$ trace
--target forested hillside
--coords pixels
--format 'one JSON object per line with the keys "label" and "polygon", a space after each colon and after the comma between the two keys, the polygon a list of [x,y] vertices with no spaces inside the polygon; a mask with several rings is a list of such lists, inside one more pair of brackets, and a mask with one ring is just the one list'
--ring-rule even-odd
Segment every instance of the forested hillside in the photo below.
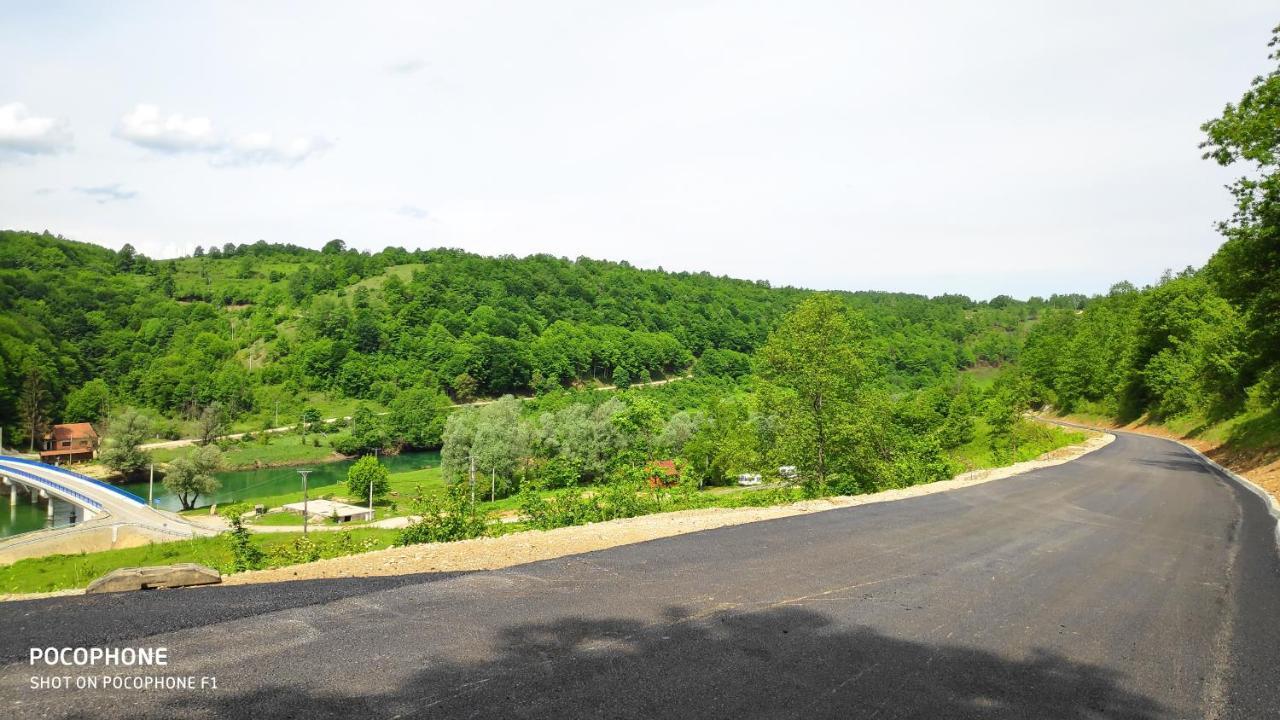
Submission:
{"label": "forested hillside", "polygon": [[[1245,413],[1272,413],[1280,401],[1280,132],[1280,68],[1266,75],[1256,78],[1238,103],[1228,105],[1219,117],[1203,125],[1205,157],[1225,166],[1240,166],[1244,175],[1230,187],[1236,202],[1236,214],[1219,227],[1226,240],[1204,268],[1166,274],[1157,285],[1139,290],[1126,282],[1115,286],[1106,296],[1088,300],[1078,311],[1049,311],[1028,337],[1023,360],[1040,399],[1068,411],[1086,411],[1128,422],[1144,416],[1157,421],[1183,417],[1209,425]],[[1280,51],[1270,57],[1280,62]]]}
{"label": "forested hillside", "polygon": [[[252,425],[295,422],[307,403],[361,399],[387,406],[408,389],[444,392],[455,401],[608,383],[627,384],[693,372],[738,378],[751,372],[751,355],[807,291],[702,274],[641,270],[622,263],[543,256],[488,258],[453,250],[357,252],[335,239],[320,251],[263,243],[196,250],[192,257],[153,261],[126,247],[118,252],[44,233],[0,232],[0,416],[9,442],[25,440],[50,422],[102,420],[111,408],[130,404],[174,420],[193,419],[214,403],[231,419],[252,419]],[[1026,324],[1048,304],[1073,307],[1081,298],[975,301],[959,296],[926,297],[891,293],[848,293],[840,297],[869,324],[864,348],[885,385],[906,390],[949,381],[963,368],[1015,358]]]}

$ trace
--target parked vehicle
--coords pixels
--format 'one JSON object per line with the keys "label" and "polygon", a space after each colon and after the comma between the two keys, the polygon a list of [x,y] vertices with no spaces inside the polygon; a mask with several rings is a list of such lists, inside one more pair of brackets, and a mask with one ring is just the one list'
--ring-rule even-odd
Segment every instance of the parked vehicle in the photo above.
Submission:
{"label": "parked vehicle", "polygon": [[762,478],[760,474],[753,474],[746,473],[738,475],[737,479],[737,484],[741,486],[754,486],[762,484]]}
{"label": "parked vehicle", "polygon": [[788,465],[779,467],[778,470],[780,477],[787,480],[795,479],[798,475],[797,467]]}

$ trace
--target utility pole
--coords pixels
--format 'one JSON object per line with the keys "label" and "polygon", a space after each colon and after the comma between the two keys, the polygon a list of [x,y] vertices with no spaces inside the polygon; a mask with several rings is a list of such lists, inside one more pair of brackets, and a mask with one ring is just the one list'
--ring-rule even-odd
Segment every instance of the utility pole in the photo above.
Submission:
{"label": "utility pole", "polygon": [[154,507],[153,499],[154,491],[154,463],[150,464],[149,478],[148,507]]}
{"label": "utility pole", "polygon": [[303,525],[303,530],[304,536],[307,534],[309,517],[308,512],[308,475],[313,470],[308,469],[297,471],[302,478],[303,496],[303,516],[304,520]]}
{"label": "utility pole", "polygon": [[[373,521],[373,509],[374,511],[373,500],[374,494],[373,487],[374,483],[371,479],[369,483],[369,500],[370,520]],[[375,447],[375,460],[378,460],[378,453],[379,449]]]}
{"label": "utility pole", "polygon": [[491,467],[491,503],[496,499],[496,469]]}
{"label": "utility pole", "polygon": [[474,455],[470,455],[470,473],[471,499],[472,507],[474,508],[476,500],[475,495],[475,462]]}
{"label": "utility pole", "polygon": [[280,427],[279,422],[279,400],[275,400],[275,422],[273,427]]}

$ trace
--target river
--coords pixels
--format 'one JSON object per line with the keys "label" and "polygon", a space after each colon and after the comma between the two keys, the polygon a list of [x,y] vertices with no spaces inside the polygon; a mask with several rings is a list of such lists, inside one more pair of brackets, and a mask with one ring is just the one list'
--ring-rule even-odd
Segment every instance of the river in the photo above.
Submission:
{"label": "river", "polygon": [[[211,496],[200,496],[196,505],[206,507],[214,503],[252,502],[256,499],[301,490],[301,482],[295,466],[250,470],[223,471],[217,474],[222,487]],[[0,495],[0,538],[46,527],[47,508],[44,504],[32,504],[26,495],[20,495],[16,507],[10,507],[8,492]],[[380,457],[381,462],[393,473],[402,472],[440,465],[440,453],[433,452],[410,452]],[[306,466],[314,470],[309,476],[309,487],[318,487],[345,481],[348,468],[353,464],[354,459]],[[154,506],[161,509],[176,511],[182,509],[178,498],[170,493],[157,478],[155,485]],[[71,507],[59,501],[55,503],[55,527],[66,526]],[[144,481],[119,485],[124,489],[144,499],[148,497],[148,483]]]}

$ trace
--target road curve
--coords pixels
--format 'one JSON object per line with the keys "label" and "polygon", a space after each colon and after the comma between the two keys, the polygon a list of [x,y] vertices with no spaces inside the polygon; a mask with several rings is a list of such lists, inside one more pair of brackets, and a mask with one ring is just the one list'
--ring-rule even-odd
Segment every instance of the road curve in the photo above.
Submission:
{"label": "road curve", "polygon": [[[1211,470],[1192,452],[1170,441],[1121,433],[1114,444],[1070,463],[947,493],[724,528],[496,571],[46,599],[0,604],[0,713],[8,717],[586,717],[1263,718],[1280,716],[1280,573],[1273,520],[1258,497]],[[217,677],[217,689],[158,691],[32,690],[30,676],[78,672],[27,667],[28,646],[99,645],[168,647],[170,665],[153,670],[96,669],[96,674]]]}

